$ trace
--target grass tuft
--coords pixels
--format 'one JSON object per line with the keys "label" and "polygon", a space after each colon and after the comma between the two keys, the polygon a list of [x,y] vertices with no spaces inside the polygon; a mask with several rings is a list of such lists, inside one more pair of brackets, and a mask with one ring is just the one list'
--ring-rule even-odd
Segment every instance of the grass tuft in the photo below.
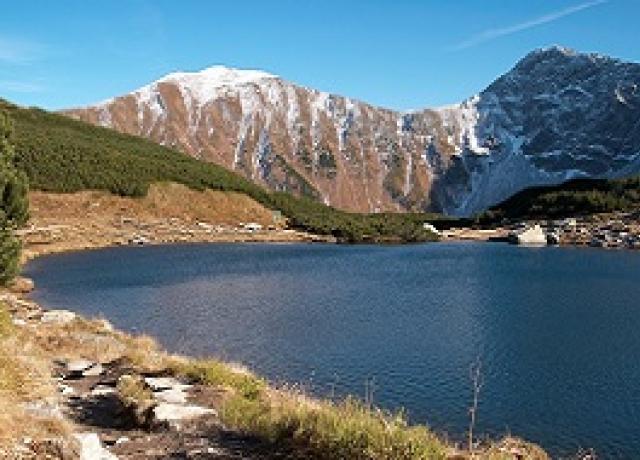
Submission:
{"label": "grass tuft", "polygon": [[148,426],[152,419],[151,413],[156,403],[152,392],[144,383],[140,376],[124,375],[117,381],[117,394],[123,406],[130,415],[137,426]]}
{"label": "grass tuft", "polygon": [[288,443],[307,451],[309,458],[389,459],[436,459],[445,458],[446,446],[424,426],[410,427],[402,414],[393,414],[374,409],[352,398],[347,399],[340,403],[325,401],[313,401],[287,393],[276,392],[270,399],[250,400],[236,395],[225,402],[221,416],[228,426],[259,437],[271,443]]}
{"label": "grass tuft", "polygon": [[223,387],[238,393],[242,397],[249,400],[256,400],[263,392],[266,387],[266,382],[246,370],[236,369],[229,365],[212,359],[204,359],[200,360],[180,361],[173,364],[173,371],[190,379],[206,385]]}

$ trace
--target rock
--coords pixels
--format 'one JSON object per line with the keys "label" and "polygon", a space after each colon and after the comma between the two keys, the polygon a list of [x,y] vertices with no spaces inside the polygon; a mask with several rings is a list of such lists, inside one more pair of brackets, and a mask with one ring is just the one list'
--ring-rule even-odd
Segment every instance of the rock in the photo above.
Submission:
{"label": "rock", "polygon": [[145,245],[149,243],[149,239],[144,236],[140,235],[135,235],[135,236],[130,239],[129,239],[128,243],[131,245]]}
{"label": "rock", "polygon": [[216,415],[216,411],[212,409],[199,406],[186,405],[169,403],[160,403],[154,408],[153,413],[156,421],[163,422],[173,422],[192,419],[207,415]]}
{"label": "rock", "polygon": [[101,320],[98,320],[104,331],[108,332],[112,332],[114,331],[114,327],[113,326],[108,320],[104,319],[99,319]]}
{"label": "rock", "polygon": [[23,327],[27,324],[25,320],[23,319],[15,318],[17,319],[13,319],[13,322],[14,326]]}
{"label": "rock", "polygon": [[34,283],[31,279],[24,277],[16,277],[10,285],[9,290],[14,293],[23,294],[29,293],[29,292],[33,291],[34,287]]}
{"label": "rock", "polygon": [[71,361],[66,364],[67,377],[75,377],[75,378],[85,375],[83,373],[95,365],[92,361],[81,359],[77,360]]}
{"label": "rock", "polygon": [[154,393],[155,398],[160,402],[176,404],[186,404],[187,400],[187,394],[183,389],[179,388],[174,388],[170,389],[164,390]]}
{"label": "rock", "polygon": [[62,395],[67,396],[74,394],[75,391],[73,387],[63,384],[59,384],[58,386],[59,390]]}
{"label": "rock", "polygon": [[102,365],[100,363],[96,363],[91,366],[83,371],[82,374],[84,377],[97,376],[98,376],[104,373],[104,369]]}
{"label": "rock", "polygon": [[91,396],[98,397],[111,395],[116,393],[116,389],[113,387],[108,386],[104,385],[98,385],[92,389],[90,393]]}
{"label": "rock", "polygon": [[555,232],[551,232],[547,234],[547,243],[550,245],[559,245],[560,243],[560,235]]}
{"label": "rock", "polygon": [[547,245],[547,238],[545,234],[540,225],[536,224],[537,225],[532,226],[521,232],[516,235],[517,243],[523,245]]}
{"label": "rock", "polygon": [[103,447],[97,434],[95,433],[77,433],[73,435],[80,445],[80,451],[79,460],[117,460],[118,458]]}
{"label": "rock", "polygon": [[130,441],[130,438],[128,437],[121,437],[116,440],[115,445],[119,445]]}
{"label": "rock", "polygon": [[191,387],[182,383],[178,380],[174,378],[170,377],[146,377],[144,380],[146,385],[154,391],[157,391],[173,389],[185,389]]}
{"label": "rock", "polygon": [[41,322],[45,323],[62,324],[68,324],[76,319],[76,313],[66,310],[51,310],[43,313],[41,320]]}

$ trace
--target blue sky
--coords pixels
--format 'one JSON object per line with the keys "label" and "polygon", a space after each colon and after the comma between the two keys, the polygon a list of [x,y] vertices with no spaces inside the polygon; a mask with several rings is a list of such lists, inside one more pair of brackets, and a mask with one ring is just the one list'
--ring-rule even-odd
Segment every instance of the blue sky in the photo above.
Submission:
{"label": "blue sky", "polygon": [[482,89],[532,49],[557,43],[583,51],[595,51],[632,61],[640,62],[640,38],[638,27],[640,0],[458,0],[285,1],[125,0],[102,1],[70,0],[23,0],[4,3],[0,17],[0,96],[18,103],[53,109],[84,105],[127,92],[175,70],[198,70],[215,64],[265,70],[300,84],[361,99],[374,104],[403,110],[458,102]]}

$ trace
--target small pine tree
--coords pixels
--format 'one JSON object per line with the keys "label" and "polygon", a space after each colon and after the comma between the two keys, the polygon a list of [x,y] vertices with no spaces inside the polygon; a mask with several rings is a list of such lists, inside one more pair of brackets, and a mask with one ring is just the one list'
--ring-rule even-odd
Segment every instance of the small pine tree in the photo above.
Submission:
{"label": "small pine tree", "polygon": [[0,284],[5,285],[14,278],[18,271],[21,248],[20,242],[14,232],[26,223],[28,216],[28,182],[25,174],[16,169],[14,161],[14,150],[12,142],[13,126],[9,117],[4,113],[0,112]]}

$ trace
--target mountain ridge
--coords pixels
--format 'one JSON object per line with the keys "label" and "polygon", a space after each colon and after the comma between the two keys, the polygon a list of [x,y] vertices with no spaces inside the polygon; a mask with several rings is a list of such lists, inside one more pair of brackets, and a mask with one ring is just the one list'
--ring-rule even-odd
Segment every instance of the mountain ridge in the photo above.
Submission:
{"label": "mountain ridge", "polygon": [[175,72],[130,93],[94,106],[63,111],[72,117],[150,139],[181,150],[194,157],[222,165],[268,187],[309,196],[346,210],[366,212],[391,211],[433,211],[465,216],[480,212],[527,187],[556,184],[575,178],[615,178],[640,172],[640,133],[636,121],[640,116],[640,64],[629,63],[595,53],[580,53],[565,47],[553,46],[532,51],[482,91],[458,104],[401,112],[295,84],[269,73],[214,66],[199,72]]}

